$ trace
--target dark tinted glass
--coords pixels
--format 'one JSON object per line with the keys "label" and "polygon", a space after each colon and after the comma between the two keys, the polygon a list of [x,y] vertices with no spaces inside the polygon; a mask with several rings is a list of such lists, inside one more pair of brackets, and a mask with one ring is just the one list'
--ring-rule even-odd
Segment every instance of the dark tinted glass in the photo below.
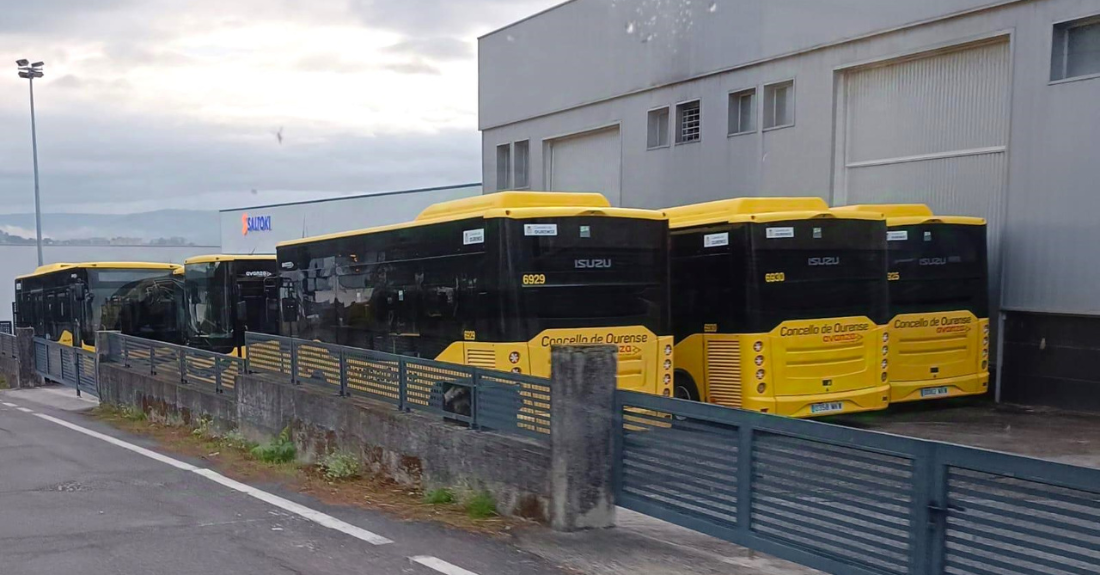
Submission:
{"label": "dark tinted glass", "polygon": [[988,317],[988,268],[986,226],[942,224],[928,224],[890,228],[892,240],[888,242],[889,254],[889,271],[897,274],[897,280],[889,282],[892,314],[919,313],[941,311],[969,310],[980,318]]}

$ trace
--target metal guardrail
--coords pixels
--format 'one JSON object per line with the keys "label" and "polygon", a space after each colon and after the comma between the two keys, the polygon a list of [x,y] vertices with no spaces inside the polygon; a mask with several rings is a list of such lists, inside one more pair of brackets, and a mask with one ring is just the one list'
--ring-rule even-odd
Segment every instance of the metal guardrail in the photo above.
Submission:
{"label": "metal guardrail", "polygon": [[616,446],[615,469],[619,505],[773,555],[836,574],[1082,575],[1100,573],[1100,470],[977,449],[748,412],[618,390],[617,411],[622,431]]}
{"label": "metal guardrail", "polygon": [[5,333],[0,333],[0,356],[13,357],[17,357],[17,341],[16,336]]}
{"label": "metal guardrail", "polygon": [[218,393],[232,394],[238,377],[245,373],[245,360],[241,358],[183,346],[114,333],[107,333],[108,348],[103,357],[106,362],[115,363],[153,375],[177,378],[183,384],[202,384],[210,386]]}
{"label": "metal guardrail", "polygon": [[468,424],[471,428],[497,431],[545,441],[549,440],[550,422],[550,383],[547,379],[324,343],[248,332],[246,337],[248,372],[276,377],[288,383],[312,385],[346,396],[358,396],[386,402],[402,410],[413,410],[435,414]]}
{"label": "metal guardrail", "polygon": [[46,380],[53,381],[74,388],[79,396],[84,392],[99,398],[95,353],[82,349],[35,337],[35,367],[38,374]]}

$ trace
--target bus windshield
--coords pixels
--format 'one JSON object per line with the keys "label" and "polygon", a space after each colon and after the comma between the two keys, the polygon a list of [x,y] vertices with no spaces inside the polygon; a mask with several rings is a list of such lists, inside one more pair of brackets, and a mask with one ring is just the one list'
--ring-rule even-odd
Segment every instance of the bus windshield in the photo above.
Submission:
{"label": "bus windshield", "polygon": [[141,281],[164,277],[171,271],[158,269],[88,269],[88,289],[89,293],[86,297],[86,322],[82,327],[84,342],[94,342],[96,330],[121,330],[121,317],[126,297]]}
{"label": "bus windshield", "polygon": [[943,311],[970,311],[980,318],[988,317],[988,272],[986,227],[977,225],[928,224],[891,228],[889,246],[889,269],[895,279],[890,282],[890,294],[893,313],[898,314]]}
{"label": "bus windshield", "polygon": [[769,225],[755,225],[751,231],[752,254],[748,321],[754,331],[769,331],[785,321],[839,317],[865,316],[878,323],[885,323],[888,309],[888,291],[886,279],[886,257],[884,249],[885,222],[871,220],[817,219]]}
{"label": "bus windshield", "polygon": [[668,330],[667,242],[668,230],[666,221],[591,217],[577,217],[542,221],[508,220],[509,245],[516,246],[506,261],[512,266],[510,277],[519,287],[519,319],[527,328],[520,336],[530,338],[547,329],[635,325],[643,326],[658,334]]}
{"label": "bus windshield", "polygon": [[208,338],[224,338],[231,337],[233,333],[229,288],[228,262],[210,262],[207,263],[187,265],[185,269],[185,278],[187,293],[188,316],[189,330],[194,336]]}

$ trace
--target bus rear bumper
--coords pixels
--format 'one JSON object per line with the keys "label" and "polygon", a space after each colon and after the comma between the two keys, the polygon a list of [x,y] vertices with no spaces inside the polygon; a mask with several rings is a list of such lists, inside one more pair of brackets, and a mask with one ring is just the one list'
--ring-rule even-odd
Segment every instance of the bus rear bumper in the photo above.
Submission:
{"label": "bus rear bumper", "polygon": [[948,398],[983,394],[987,392],[990,377],[988,372],[981,372],[958,377],[932,380],[906,381],[891,381],[891,403],[897,403]]}
{"label": "bus rear bumper", "polygon": [[823,416],[881,410],[888,408],[891,389],[889,384],[880,386],[851,391],[809,395],[783,396],[775,398],[745,398],[743,405],[744,409],[797,418],[819,417]]}

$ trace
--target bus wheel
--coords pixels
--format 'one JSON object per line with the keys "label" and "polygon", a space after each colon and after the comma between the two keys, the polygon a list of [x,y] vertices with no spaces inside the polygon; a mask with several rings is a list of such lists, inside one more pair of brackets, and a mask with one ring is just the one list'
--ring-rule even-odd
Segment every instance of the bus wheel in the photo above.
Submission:
{"label": "bus wheel", "polygon": [[690,376],[681,373],[675,375],[673,396],[677,399],[695,401],[699,401],[700,397],[696,386]]}

